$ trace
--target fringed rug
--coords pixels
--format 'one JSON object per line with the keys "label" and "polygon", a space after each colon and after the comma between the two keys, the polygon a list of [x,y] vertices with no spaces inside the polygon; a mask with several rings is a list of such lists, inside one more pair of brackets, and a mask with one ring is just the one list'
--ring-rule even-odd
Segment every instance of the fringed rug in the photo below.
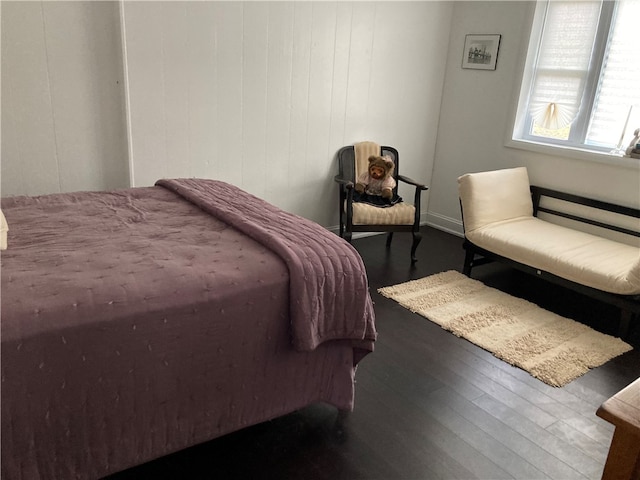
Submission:
{"label": "fringed rug", "polygon": [[600,333],[587,326],[545,310],[530,302],[509,295],[455,271],[448,271],[417,280],[379,289],[379,293],[398,302],[402,306],[425,317],[445,329],[485,349],[504,361],[521,368],[545,383],[558,387],[563,386],[594,368],[632,349],[630,345],[617,338]]}

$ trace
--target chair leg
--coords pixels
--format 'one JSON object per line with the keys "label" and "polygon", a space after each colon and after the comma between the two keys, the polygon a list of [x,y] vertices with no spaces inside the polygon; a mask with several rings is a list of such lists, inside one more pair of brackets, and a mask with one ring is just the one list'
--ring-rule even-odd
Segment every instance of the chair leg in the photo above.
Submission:
{"label": "chair leg", "polygon": [[350,231],[346,231],[344,234],[343,238],[349,243],[351,243],[352,239],[352,232]]}
{"label": "chair leg", "polygon": [[471,275],[471,271],[475,254],[471,248],[465,248],[465,256],[463,268],[462,273],[467,276],[470,277]]}
{"label": "chair leg", "polygon": [[423,235],[419,232],[412,232],[413,240],[411,250],[411,262],[412,264],[416,262],[417,262],[416,251],[418,246],[421,241]]}
{"label": "chair leg", "polygon": [[389,248],[392,242],[394,232],[389,232],[387,235],[386,243],[386,247]]}

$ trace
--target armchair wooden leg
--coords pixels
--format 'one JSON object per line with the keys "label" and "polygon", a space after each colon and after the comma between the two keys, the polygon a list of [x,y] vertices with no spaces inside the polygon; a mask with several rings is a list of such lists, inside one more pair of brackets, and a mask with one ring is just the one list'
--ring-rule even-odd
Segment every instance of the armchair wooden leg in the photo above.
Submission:
{"label": "armchair wooden leg", "polygon": [[392,242],[394,232],[389,232],[387,235],[386,243],[386,247],[389,248]]}
{"label": "armchair wooden leg", "polygon": [[351,243],[352,239],[352,232],[350,231],[346,231],[344,234],[343,238],[348,242]]}
{"label": "armchair wooden leg", "polygon": [[413,240],[411,250],[411,262],[413,263],[417,262],[417,258],[415,254],[418,246],[422,238],[422,236],[420,232],[412,232],[413,238]]}

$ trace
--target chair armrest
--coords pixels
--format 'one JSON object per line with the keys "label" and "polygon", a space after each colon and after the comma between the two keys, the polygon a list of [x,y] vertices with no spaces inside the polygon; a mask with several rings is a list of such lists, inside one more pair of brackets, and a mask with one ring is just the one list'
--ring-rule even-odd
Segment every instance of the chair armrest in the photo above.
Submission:
{"label": "chair armrest", "polygon": [[334,181],[342,185],[347,189],[353,189],[354,185],[352,181],[343,177],[339,176],[341,175],[337,175],[334,177]]}
{"label": "chair armrest", "polygon": [[398,175],[398,180],[399,180],[403,182],[414,186],[420,189],[421,190],[427,190],[428,188],[427,186],[407,177],[402,175]]}

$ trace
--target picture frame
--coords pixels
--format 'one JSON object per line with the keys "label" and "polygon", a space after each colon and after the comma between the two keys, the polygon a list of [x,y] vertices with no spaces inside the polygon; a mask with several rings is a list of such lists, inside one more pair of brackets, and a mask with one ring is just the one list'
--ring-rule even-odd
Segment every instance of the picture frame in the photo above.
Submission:
{"label": "picture frame", "polygon": [[501,39],[501,34],[467,34],[465,37],[462,65],[462,69],[496,70],[498,53]]}

